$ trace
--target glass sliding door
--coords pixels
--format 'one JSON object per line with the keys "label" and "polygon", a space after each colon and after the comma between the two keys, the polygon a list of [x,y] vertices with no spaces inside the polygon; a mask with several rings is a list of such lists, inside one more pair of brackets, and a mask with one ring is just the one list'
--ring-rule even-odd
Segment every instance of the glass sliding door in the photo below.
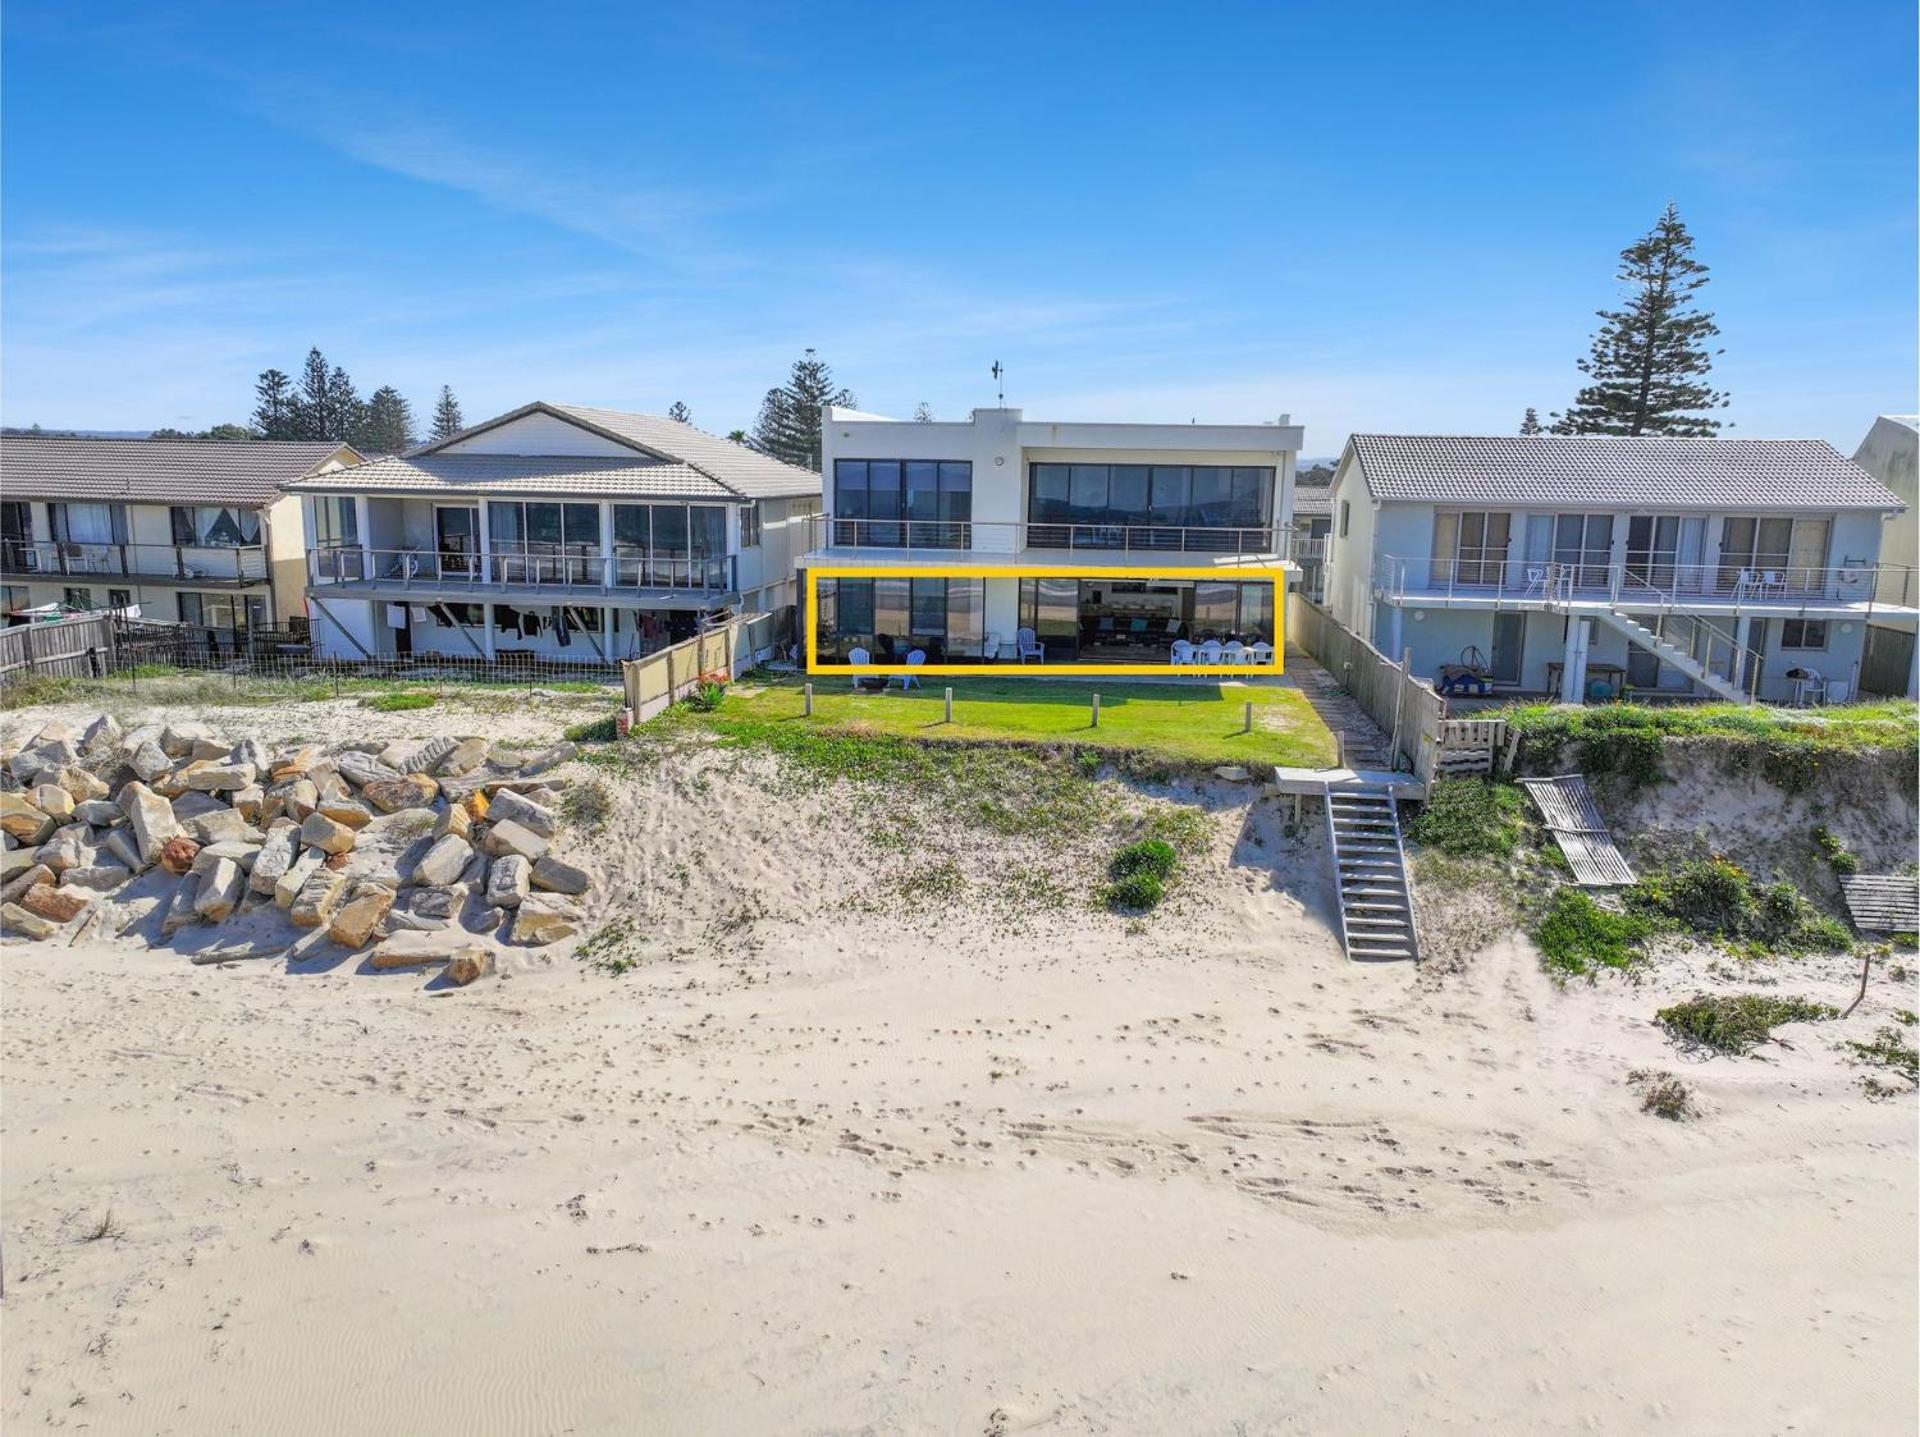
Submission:
{"label": "glass sliding door", "polygon": [[1020,580],[1019,603],[1020,626],[1032,630],[1037,640],[1044,646],[1046,660],[1053,662],[1068,661],[1079,657],[1079,579],[1041,578]]}

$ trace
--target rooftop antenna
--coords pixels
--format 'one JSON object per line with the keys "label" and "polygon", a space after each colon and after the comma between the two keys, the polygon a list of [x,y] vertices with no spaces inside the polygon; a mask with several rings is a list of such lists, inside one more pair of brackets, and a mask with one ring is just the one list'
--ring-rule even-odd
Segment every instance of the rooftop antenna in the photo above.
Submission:
{"label": "rooftop antenna", "polygon": [[997,407],[1004,408],[1004,368],[996,358],[991,368],[990,372],[997,384]]}

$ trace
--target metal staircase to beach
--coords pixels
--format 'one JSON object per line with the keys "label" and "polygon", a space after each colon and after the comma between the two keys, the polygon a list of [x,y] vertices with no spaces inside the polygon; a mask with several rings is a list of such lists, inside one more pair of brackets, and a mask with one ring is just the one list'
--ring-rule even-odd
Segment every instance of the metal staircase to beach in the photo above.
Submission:
{"label": "metal staircase to beach", "polygon": [[1711,666],[1713,654],[1721,647],[1731,650],[1727,662],[1729,669],[1734,669],[1744,661],[1751,662],[1750,653],[1719,629],[1695,620],[1698,631],[1707,640],[1709,663],[1703,664],[1690,653],[1665,640],[1662,636],[1618,608],[1611,608],[1598,616],[1634,643],[1658,656],[1660,660],[1721,697],[1744,704],[1753,702],[1752,695]]}
{"label": "metal staircase to beach", "polygon": [[1407,874],[1397,802],[1391,786],[1356,784],[1326,787],[1327,822],[1336,877],[1343,944],[1350,959],[1419,959],[1410,881]]}

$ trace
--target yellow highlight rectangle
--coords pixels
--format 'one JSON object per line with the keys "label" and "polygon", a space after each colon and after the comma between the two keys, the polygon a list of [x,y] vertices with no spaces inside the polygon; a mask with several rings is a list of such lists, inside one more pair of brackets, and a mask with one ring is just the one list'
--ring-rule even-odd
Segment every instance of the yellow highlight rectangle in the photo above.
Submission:
{"label": "yellow highlight rectangle", "polygon": [[[1104,566],[1021,566],[947,565],[886,567],[870,566],[826,566],[808,570],[804,608],[806,664],[808,674],[851,675],[1006,675],[1016,672],[1076,676],[1124,675],[1156,677],[1278,675],[1284,672],[1285,599],[1288,568],[1284,565],[1223,568]],[[1274,587],[1274,653],[1271,663],[1115,664],[1080,663],[1027,665],[984,662],[907,665],[822,663],[817,654],[817,582],[821,579],[991,578],[1036,579],[1045,578],[1172,579],[1220,582],[1271,582]]]}

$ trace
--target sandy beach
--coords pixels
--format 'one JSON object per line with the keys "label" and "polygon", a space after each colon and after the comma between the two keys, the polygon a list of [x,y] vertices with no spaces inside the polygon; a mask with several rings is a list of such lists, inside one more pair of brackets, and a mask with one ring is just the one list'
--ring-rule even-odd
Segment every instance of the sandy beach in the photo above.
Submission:
{"label": "sandy beach", "polygon": [[[893,1433],[1897,1432],[1911,1429],[1916,1374],[1916,1148],[1912,1099],[1872,1101],[1836,1041],[1868,1035],[1913,993],[1883,982],[1846,1024],[1796,1025],[1746,1059],[1681,1054],[1649,1019],[1661,1002],[1717,982],[1704,959],[1663,965],[1641,981],[1555,987],[1514,937],[1449,970],[1348,963],[1337,949],[1318,834],[1287,835],[1281,805],[1231,783],[1173,793],[1208,812],[1211,858],[1168,909],[1145,921],[1007,901],[1007,874],[1048,862],[1044,844],[925,829],[959,875],[935,899],[898,882],[902,867],[831,788],[797,799],[754,764],[697,757],[623,780],[621,813],[597,850],[610,875],[601,916],[641,915],[619,975],[563,946],[508,956],[500,974],[461,991],[341,963],[190,965],[177,953],[102,939],[4,950],[5,1423],[128,1433]],[[1684,1125],[1643,1114],[1629,1071],[1680,1071],[1704,1112]],[[1844,1005],[1858,969],[1849,958],[1768,964],[1789,990]]]}

